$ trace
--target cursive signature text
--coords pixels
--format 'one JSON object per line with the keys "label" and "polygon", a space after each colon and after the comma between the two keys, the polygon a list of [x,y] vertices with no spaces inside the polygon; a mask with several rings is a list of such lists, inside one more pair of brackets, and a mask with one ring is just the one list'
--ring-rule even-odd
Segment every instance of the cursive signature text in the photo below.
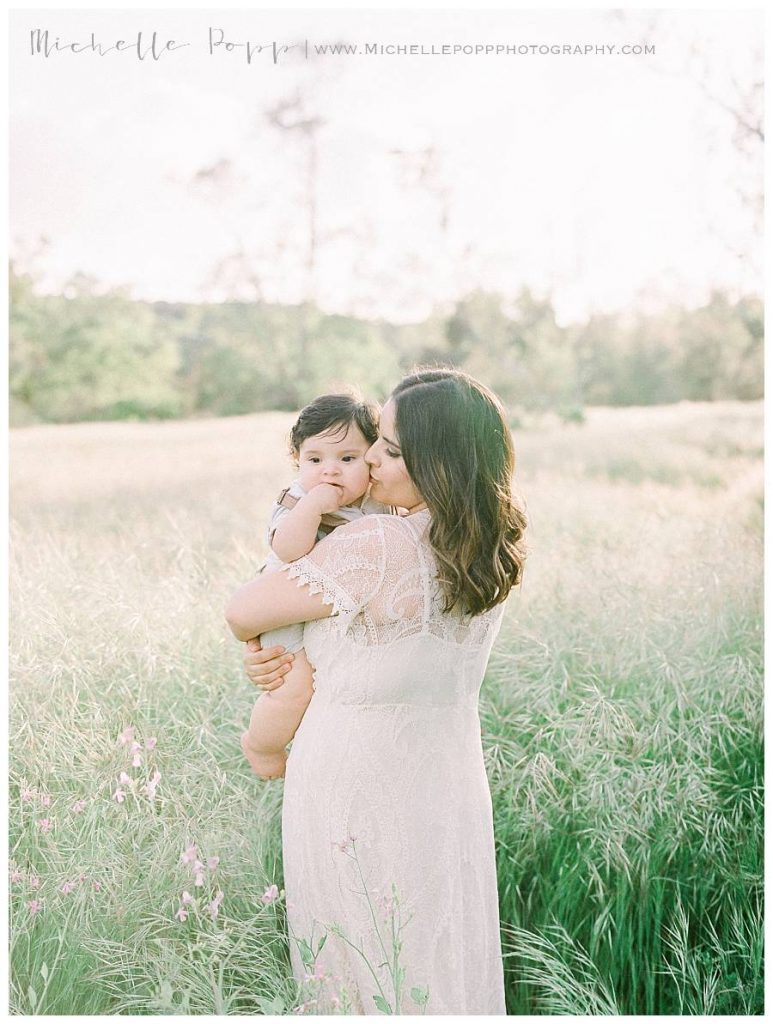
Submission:
{"label": "cursive signature text", "polygon": [[112,52],[120,52],[133,51],[138,60],[143,61],[149,57],[154,61],[158,61],[164,54],[189,46],[190,44],[169,39],[165,41],[159,39],[158,33],[154,31],[148,36],[140,30],[135,37],[129,40],[119,39],[109,45],[104,44],[96,39],[96,34],[92,33],[88,42],[62,42],[58,36],[52,40],[48,30],[35,29],[30,31],[30,56],[41,55],[47,58],[56,52],[70,52],[74,54],[89,52],[104,56]]}

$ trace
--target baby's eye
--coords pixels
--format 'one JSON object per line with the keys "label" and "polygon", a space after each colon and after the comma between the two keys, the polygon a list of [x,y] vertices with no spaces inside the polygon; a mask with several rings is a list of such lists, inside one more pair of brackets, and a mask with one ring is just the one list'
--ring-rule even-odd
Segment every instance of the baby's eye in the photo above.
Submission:
{"label": "baby's eye", "polygon": [[359,457],[358,456],[352,455],[348,455],[343,457],[342,461],[344,462],[348,462],[357,461],[355,460]]}
{"label": "baby's eye", "polygon": [[309,457],[308,461],[314,464],[320,463],[320,459],[317,457]]}

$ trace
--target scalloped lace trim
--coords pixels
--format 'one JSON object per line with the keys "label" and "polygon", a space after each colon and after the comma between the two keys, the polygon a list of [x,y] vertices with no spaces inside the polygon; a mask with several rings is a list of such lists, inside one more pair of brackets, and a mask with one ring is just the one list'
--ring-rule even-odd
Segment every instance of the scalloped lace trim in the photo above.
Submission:
{"label": "scalloped lace trim", "polygon": [[327,575],[320,569],[304,557],[292,563],[288,563],[282,566],[280,571],[286,571],[290,579],[297,579],[298,587],[307,585],[311,594],[321,593],[325,603],[333,605],[333,612],[331,617],[337,617],[338,624],[345,629],[359,610],[352,598]]}

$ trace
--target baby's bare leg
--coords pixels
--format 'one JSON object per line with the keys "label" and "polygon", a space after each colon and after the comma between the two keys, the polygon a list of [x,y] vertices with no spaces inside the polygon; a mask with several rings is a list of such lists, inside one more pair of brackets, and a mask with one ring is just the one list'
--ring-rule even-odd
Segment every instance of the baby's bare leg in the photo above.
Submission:
{"label": "baby's bare leg", "polygon": [[242,749],[254,772],[265,779],[279,778],[284,775],[284,768],[287,757],[285,748],[295,734],[313,693],[313,670],[303,650],[299,650],[295,655],[290,672],[285,675],[281,686],[262,694],[253,707],[248,728],[241,737]]}

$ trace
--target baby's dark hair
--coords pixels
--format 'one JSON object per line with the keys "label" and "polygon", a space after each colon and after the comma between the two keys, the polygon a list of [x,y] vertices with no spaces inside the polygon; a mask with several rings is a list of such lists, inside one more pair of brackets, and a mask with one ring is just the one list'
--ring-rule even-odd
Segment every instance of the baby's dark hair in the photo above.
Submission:
{"label": "baby's dark hair", "polygon": [[351,424],[355,424],[368,442],[373,445],[378,436],[378,423],[379,409],[375,404],[364,401],[360,394],[352,393],[327,394],[319,396],[303,408],[291,430],[289,438],[290,453],[295,457],[299,455],[301,444],[309,438],[320,434],[332,432],[337,426],[343,435]]}

